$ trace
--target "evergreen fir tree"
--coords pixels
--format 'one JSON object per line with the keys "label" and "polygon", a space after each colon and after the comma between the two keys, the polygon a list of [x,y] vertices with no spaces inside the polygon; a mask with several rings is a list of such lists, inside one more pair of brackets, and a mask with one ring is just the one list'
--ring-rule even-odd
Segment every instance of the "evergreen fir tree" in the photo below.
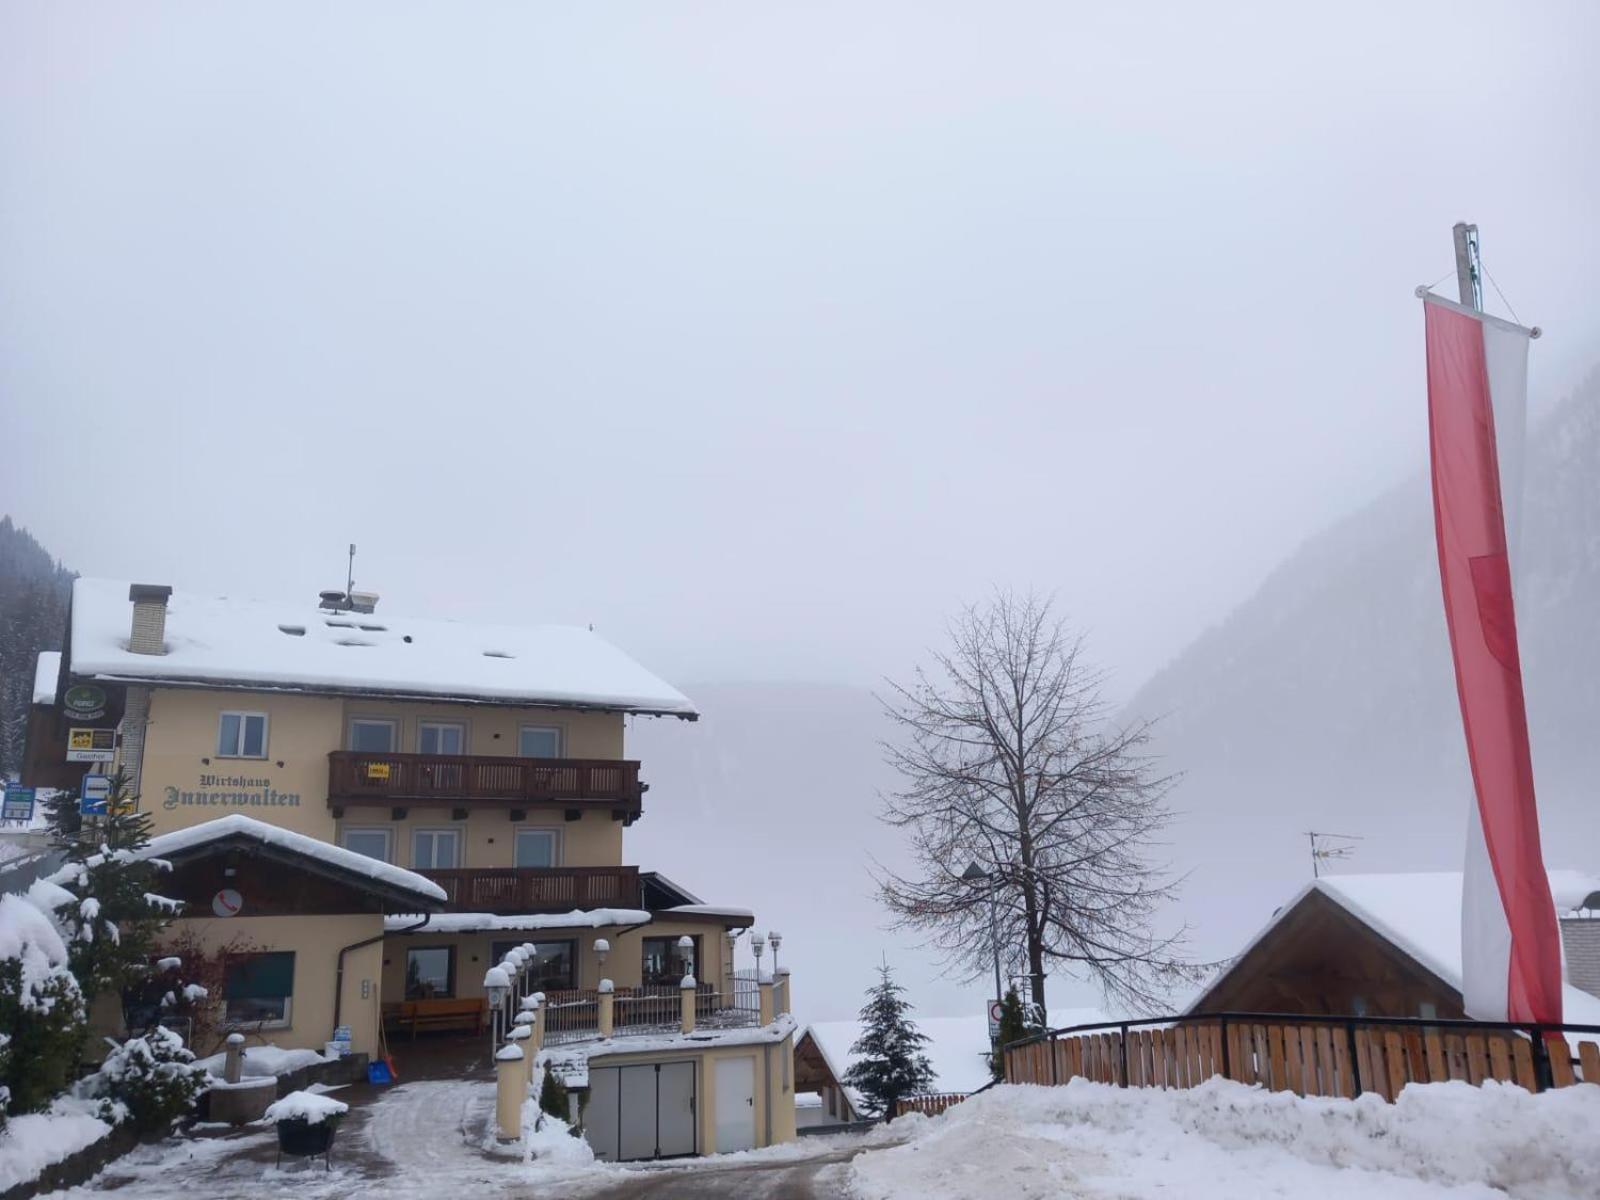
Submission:
{"label": "evergreen fir tree", "polygon": [[564,1122],[571,1121],[567,1087],[547,1064],[539,1094],[539,1106],[541,1111]]}
{"label": "evergreen fir tree", "polygon": [[1025,1019],[1023,1004],[1016,988],[1011,986],[1002,1000],[998,1033],[991,1061],[991,1070],[995,1080],[1003,1080],[1005,1076],[1003,1049],[1006,1045],[1028,1036],[1028,1028]]}
{"label": "evergreen fir tree", "polygon": [[92,819],[69,853],[71,868],[63,883],[76,900],[57,909],[57,916],[72,935],[69,941],[69,966],[88,1000],[107,990],[118,992],[148,974],[157,936],[177,906],[156,896],[161,868],[133,855],[150,841],[150,815],[137,810],[137,798],[130,795],[127,776],[120,772],[112,778],[106,816]]}
{"label": "evergreen fir tree", "polygon": [[78,791],[74,789],[58,789],[44,796],[40,802],[45,812],[48,827],[57,842],[64,845],[77,842],[82,832],[82,819]]}
{"label": "evergreen fir tree", "polygon": [[910,1018],[912,1006],[904,997],[904,990],[894,980],[888,964],[880,968],[881,980],[868,991],[868,1001],[859,1013],[865,1029],[851,1048],[851,1054],[859,1056],[841,1081],[859,1090],[869,1114],[892,1120],[897,1100],[931,1089],[935,1076],[923,1047],[929,1042]]}

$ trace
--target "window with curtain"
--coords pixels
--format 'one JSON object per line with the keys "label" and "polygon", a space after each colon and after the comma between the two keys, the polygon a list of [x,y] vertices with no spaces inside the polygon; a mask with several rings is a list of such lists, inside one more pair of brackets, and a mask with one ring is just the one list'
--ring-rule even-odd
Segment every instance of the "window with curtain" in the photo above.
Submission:
{"label": "window with curtain", "polygon": [[229,956],[225,962],[224,998],[226,1019],[229,1024],[248,1025],[286,1026],[290,1023],[292,1005],[295,955],[293,951],[275,951],[244,955]]}
{"label": "window with curtain", "polygon": [[417,830],[413,836],[413,867],[417,869],[452,869],[459,866],[459,852],[460,834],[455,828],[434,830]]}

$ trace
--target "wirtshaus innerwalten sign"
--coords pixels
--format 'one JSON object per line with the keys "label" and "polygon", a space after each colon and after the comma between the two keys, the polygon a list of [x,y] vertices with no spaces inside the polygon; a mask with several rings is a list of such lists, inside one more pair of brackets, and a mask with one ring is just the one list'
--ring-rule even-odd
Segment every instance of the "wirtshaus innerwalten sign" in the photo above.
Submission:
{"label": "wirtshaus innerwalten sign", "polygon": [[168,810],[189,806],[227,807],[300,806],[300,793],[279,791],[265,778],[201,774],[197,790],[181,790],[175,786],[166,786],[163,807]]}

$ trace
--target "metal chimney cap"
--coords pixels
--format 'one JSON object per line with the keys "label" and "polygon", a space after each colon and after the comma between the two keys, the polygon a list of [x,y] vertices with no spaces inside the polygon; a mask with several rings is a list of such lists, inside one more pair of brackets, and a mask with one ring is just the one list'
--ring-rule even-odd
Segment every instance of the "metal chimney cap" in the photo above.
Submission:
{"label": "metal chimney cap", "polygon": [[136,603],[143,602],[158,602],[164,605],[171,595],[173,590],[171,586],[163,585],[131,584],[129,590],[129,600]]}

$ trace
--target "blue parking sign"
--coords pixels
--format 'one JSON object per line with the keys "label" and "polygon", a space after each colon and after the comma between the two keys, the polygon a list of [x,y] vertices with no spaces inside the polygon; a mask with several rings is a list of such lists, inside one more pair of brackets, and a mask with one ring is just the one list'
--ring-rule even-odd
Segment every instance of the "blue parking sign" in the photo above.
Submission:
{"label": "blue parking sign", "polygon": [[32,821],[36,794],[34,788],[7,787],[4,792],[3,799],[0,803],[0,820],[26,822]]}
{"label": "blue parking sign", "polygon": [[101,774],[86,774],[83,779],[80,794],[80,814],[87,816],[103,816],[108,814],[108,802],[111,792],[111,777]]}

